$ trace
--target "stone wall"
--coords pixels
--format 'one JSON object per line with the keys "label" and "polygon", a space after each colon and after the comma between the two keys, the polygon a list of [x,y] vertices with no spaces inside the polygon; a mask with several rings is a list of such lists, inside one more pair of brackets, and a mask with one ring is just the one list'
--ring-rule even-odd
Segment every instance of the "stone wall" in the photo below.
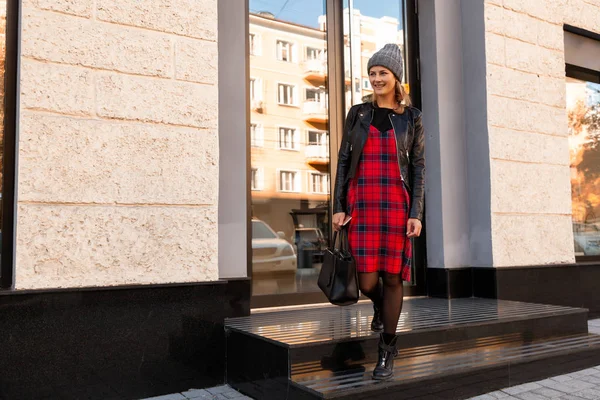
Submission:
{"label": "stone wall", "polygon": [[208,281],[218,279],[217,254],[217,203],[218,183],[217,0],[75,0],[23,0],[17,234],[16,257],[16,289],[26,289]]}
{"label": "stone wall", "polygon": [[498,267],[573,262],[574,256],[571,217],[571,195],[567,122],[563,23],[569,24],[595,32],[600,32],[600,1],[594,0],[486,0],[485,8],[488,108],[487,106],[491,164],[492,232],[494,265]]}

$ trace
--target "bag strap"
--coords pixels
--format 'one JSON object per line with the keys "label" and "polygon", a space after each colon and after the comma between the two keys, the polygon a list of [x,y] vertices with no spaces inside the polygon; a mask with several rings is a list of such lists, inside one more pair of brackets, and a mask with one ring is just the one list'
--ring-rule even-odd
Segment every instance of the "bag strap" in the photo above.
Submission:
{"label": "bag strap", "polygon": [[340,247],[338,247],[338,231],[334,231],[333,242],[333,249],[339,250],[348,251],[348,242],[347,238],[348,234],[347,228],[345,225],[340,231],[339,237],[340,241]]}

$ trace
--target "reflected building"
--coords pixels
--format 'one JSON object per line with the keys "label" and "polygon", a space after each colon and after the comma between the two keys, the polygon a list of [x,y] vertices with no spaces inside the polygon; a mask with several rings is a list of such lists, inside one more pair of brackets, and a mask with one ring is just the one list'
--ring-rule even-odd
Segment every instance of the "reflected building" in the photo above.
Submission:
{"label": "reflected building", "polygon": [[[256,293],[261,293],[261,280],[268,293],[284,293],[302,291],[317,292],[316,278],[319,271],[321,258],[330,238],[329,205],[331,185],[330,141],[329,137],[326,32],[326,15],[315,16],[313,27],[275,18],[272,12],[249,13],[249,33],[250,75],[249,79],[250,107],[251,179],[252,217],[265,223],[281,237],[293,244],[298,258],[298,270],[290,277],[290,269],[284,267],[285,263],[273,262],[266,269],[264,263],[270,255],[275,260],[277,253],[274,243],[272,250],[253,248],[253,272],[257,275],[253,283]],[[346,109],[363,101],[364,96],[372,93],[367,67],[369,58],[387,43],[395,42],[404,50],[404,33],[400,19],[388,16],[378,17],[363,15],[359,9],[346,7],[344,11],[344,45],[345,57],[344,80]],[[270,274],[286,274],[287,278],[268,276]],[[272,233],[268,239],[276,239]]]}
{"label": "reflected building", "polygon": [[[401,21],[397,18],[389,16],[377,17],[363,15],[359,9],[344,8],[344,21],[348,21],[344,25],[345,67],[345,75],[347,80],[346,93],[346,109],[348,110],[352,105],[362,103],[365,95],[373,94],[368,75],[367,63],[371,56],[378,50],[388,43],[397,43],[406,57],[404,43],[404,31],[401,27]],[[403,83],[407,82],[405,75]]]}
{"label": "reflected building", "polygon": [[251,151],[251,180],[253,217],[263,220],[277,231],[283,231],[288,240],[293,241],[295,228],[299,225],[324,229],[329,221],[325,218],[329,195],[329,142],[326,82],[326,57],[324,29],[317,29],[274,19],[271,13],[250,14],[250,55]]}

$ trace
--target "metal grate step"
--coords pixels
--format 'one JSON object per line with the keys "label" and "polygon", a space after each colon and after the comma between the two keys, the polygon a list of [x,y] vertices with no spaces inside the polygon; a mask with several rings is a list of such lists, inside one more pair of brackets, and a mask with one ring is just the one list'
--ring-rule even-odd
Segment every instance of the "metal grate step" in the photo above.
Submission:
{"label": "metal grate step", "polygon": [[[226,328],[233,329],[270,340],[292,346],[354,338],[373,336],[370,327],[373,311],[369,302],[348,307],[327,307],[265,313],[238,318],[226,319],[225,324]],[[478,298],[448,300],[444,299],[418,298],[419,299],[406,299],[396,332],[400,333],[421,330],[439,329],[462,325],[528,319],[554,315],[581,312],[581,309],[568,307]]]}
{"label": "metal grate step", "polygon": [[296,385],[325,398],[343,397],[352,392],[375,390],[380,386],[401,385],[421,380],[439,377],[446,377],[466,371],[476,371],[482,368],[500,365],[504,366],[510,363],[520,363],[572,353],[593,350],[600,350],[600,335],[589,334],[564,337],[527,343],[520,340],[515,340],[515,335],[488,338],[449,344],[440,344],[437,349],[430,346],[401,354],[395,361],[394,378],[384,383],[371,379],[373,364],[359,366],[345,371],[335,372],[324,370],[308,372],[297,369],[298,373],[291,378]]}

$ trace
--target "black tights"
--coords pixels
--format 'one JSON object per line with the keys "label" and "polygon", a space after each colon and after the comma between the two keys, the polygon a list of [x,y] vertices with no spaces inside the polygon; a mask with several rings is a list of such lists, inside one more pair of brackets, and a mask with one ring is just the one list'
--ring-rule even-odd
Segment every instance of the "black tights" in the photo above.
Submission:
{"label": "black tights", "polygon": [[403,286],[400,274],[383,273],[383,289],[377,271],[372,273],[359,273],[359,284],[361,292],[381,308],[385,334],[395,334],[403,303]]}

